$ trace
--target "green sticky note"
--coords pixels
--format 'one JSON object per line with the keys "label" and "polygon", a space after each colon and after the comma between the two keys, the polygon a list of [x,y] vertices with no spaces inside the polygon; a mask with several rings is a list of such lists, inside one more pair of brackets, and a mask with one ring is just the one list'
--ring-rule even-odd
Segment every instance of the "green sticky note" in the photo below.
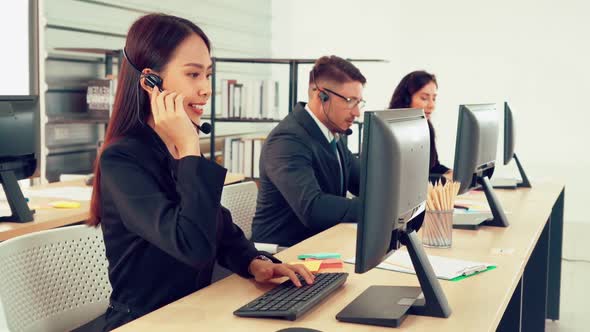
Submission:
{"label": "green sticky note", "polygon": [[337,253],[315,253],[311,254],[302,254],[298,256],[298,259],[302,259],[301,260],[309,258],[318,259],[330,259],[335,258],[340,259],[341,257],[341,255]]}

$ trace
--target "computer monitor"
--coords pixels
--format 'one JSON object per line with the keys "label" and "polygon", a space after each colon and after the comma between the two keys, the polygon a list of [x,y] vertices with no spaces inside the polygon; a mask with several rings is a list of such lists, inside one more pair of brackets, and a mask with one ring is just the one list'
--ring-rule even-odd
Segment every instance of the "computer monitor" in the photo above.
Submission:
{"label": "computer monitor", "polygon": [[398,110],[368,111],[364,114],[363,143],[361,153],[360,196],[361,202],[357,230],[355,268],[355,273],[363,273],[375,267],[402,244],[406,245],[416,272],[421,287],[371,286],[336,316],[338,320],[347,322],[395,327],[399,326],[408,313],[440,317],[449,317],[452,312],[415,231],[405,227],[409,221],[423,216],[427,194],[429,155],[430,150],[429,135],[426,119],[422,109],[396,109]]}
{"label": "computer monitor", "polygon": [[16,180],[27,178],[34,174],[36,167],[35,150],[36,152],[37,124],[36,118],[39,110],[38,97],[38,40],[37,36],[38,24],[38,0],[16,1],[0,12],[0,27],[9,33],[4,34],[8,39],[2,41],[11,47],[4,52],[0,52],[0,62],[3,66],[3,74],[7,78],[0,81],[0,183],[5,193],[12,215],[0,217],[0,221],[26,222],[33,220],[32,212],[29,208]]}
{"label": "computer monitor", "polygon": [[17,180],[28,178],[34,174],[36,168],[35,149],[35,115],[38,108],[38,102],[36,97],[6,97],[0,96],[0,181],[12,213],[10,216],[0,216],[0,221],[24,222],[33,221],[32,212],[29,208],[18,184]]}
{"label": "computer monitor", "polygon": [[516,184],[518,187],[531,188],[531,184],[515,152],[515,129],[513,115],[511,110],[507,102],[504,102],[504,165],[507,165],[513,158],[517,165],[521,178],[522,178],[522,182]]}
{"label": "computer monitor", "polygon": [[470,105],[460,105],[458,119],[453,175],[454,181],[460,182],[459,194],[481,187],[484,191],[494,219],[484,221],[481,225],[507,227],[509,224],[504,212],[489,180],[493,174],[496,161],[498,134],[498,116],[495,104],[472,104]]}

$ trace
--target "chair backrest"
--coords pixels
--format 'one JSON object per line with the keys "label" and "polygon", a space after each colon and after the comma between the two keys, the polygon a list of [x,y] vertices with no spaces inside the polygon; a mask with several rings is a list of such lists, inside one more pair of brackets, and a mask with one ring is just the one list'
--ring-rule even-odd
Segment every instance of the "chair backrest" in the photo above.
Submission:
{"label": "chair backrest", "polygon": [[0,297],[3,303],[8,327],[12,332],[25,331],[64,331],[73,329],[105,313],[108,304],[111,288],[108,278],[108,266],[101,229],[80,225],[38,232],[8,240],[0,244]]}
{"label": "chair backrest", "polygon": [[256,183],[252,181],[242,183],[224,186],[221,199],[221,204],[225,207],[230,210],[234,223],[238,225],[245,234],[246,238],[250,239],[252,222],[256,209],[256,203],[258,191]]}

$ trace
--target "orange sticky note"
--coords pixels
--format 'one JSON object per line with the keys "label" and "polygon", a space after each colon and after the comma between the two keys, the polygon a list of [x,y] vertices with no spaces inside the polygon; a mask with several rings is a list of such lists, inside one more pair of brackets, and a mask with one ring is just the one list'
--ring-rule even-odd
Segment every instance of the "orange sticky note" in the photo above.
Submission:
{"label": "orange sticky note", "polygon": [[341,268],[343,267],[343,263],[341,259],[326,259],[321,261],[321,268]]}

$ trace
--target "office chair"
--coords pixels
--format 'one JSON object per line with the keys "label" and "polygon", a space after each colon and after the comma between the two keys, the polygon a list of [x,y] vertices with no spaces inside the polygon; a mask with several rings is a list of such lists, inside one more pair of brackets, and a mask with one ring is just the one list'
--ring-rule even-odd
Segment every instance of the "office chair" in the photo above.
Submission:
{"label": "office chair", "polygon": [[2,300],[8,327],[12,332],[29,331],[68,331],[80,326],[104,314],[108,305],[111,288],[108,278],[107,263],[101,229],[80,225],[42,231],[14,238],[0,243],[0,296]]}
{"label": "office chair", "polygon": [[[244,233],[247,239],[250,239],[252,234],[252,221],[255,213],[258,188],[255,182],[249,181],[241,183],[224,186],[221,198],[221,204],[231,212],[234,223],[240,227]],[[232,272],[216,263],[213,270],[212,283],[221,280],[232,274]],[[278,252],[278,245],[262,243],[254,243],[255,247],[259,250],[268,252],[274,254]]]}
{"label": "office chair", "polygon": [[[250,181],[241,183],[225,186],[222,193],[221,204],[231,212],[234,223],[238,225],[242,230],[247,238],[250,239],[252,234],[252,223],[256,208],[258,188],[255,182]],[[260,243],[254,243],[257,249],[274,254],[279,251],[278,245],[274,244]]]}

